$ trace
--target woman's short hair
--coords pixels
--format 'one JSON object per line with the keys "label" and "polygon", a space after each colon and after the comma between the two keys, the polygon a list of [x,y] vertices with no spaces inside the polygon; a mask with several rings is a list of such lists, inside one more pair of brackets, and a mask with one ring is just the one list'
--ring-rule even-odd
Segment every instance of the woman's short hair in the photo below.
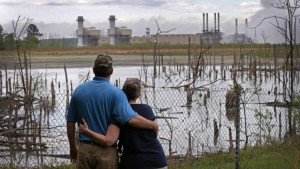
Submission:
{"label": "woman's short hair", "polygon": [[129,100],[133,100],[139,97],[141,92],[141,81],[137,78],[127,78],[124,84],[122,89],[126,95],[128,99]]}

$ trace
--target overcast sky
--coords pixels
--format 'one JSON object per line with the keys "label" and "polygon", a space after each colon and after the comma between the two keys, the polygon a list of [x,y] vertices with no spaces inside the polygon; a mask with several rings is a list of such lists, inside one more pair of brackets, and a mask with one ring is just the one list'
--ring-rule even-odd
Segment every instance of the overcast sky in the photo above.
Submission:
{"label": "overcast sky", "polygon": [[[108,29],[109,24],[108,19],[110,15],[116,15],[116,26],[125,26],[133,30],[133,36],[140,36],[144,35],[147,27],[149,27],[153,35],[157,30],[155,19],[162,30],[176,29],[170,33],[177,34],[201,33],[202,29],[202,13],[208,13],[209,17],[209,28],[214,28],[214,13],[220,13],[221,21],[220,28],[225,35],[229,35],[235,33],[235,18],[239,19],[239,25],[238,29],[239,33],[245,33],[245,19],[248,18],[250,27],[254,25],[264,17],[284,14],[284,11],[277,11],[272,8],[270,4],[279,0],[54,0],[0,0],[0,23],[8,33],[11,26],[11,21],[16,19],[20,16],[33,19],[33,23],[37,25],[41,33],[48,37],[51,34],[56,34],[56,36],[71,37],[75,37],[75,31],[77,27],[76,20],[78,16],[83,16],[85,20],[84,25],[86,27],[92,26],[104,31]],[[256,36],[266,34],[268,41],[274,41],[274,37],[270,35],[269,30],[265,30],[261,29],[256,31]],[[246,32],[253,35],[253,29]],[[262,38],[256,37],[257,41]]]}

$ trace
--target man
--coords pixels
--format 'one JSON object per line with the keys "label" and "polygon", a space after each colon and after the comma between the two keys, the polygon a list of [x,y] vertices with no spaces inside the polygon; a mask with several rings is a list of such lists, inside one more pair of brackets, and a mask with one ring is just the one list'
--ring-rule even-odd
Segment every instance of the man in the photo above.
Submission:
{"label": "man", "polygon": [[[77,169],[83,168],[86,169],[90,168],[97,169],[95,168],[112,169],[117,168],[118,162],[118,158],[116,146],[108,147],[102,146],[93,141],[90,137],[79,133],[79,137],[78,152],[77,149],[77,145],[75,135],[75,124],[80,124],[84,118],[90,129],[98,133],[105,135],[108,128],[109,122],[113,119],[119,123],[124,124],[126,123],[132,126],[140,128],[152,129],[157,133],[158,129],[158,125],[154,122],[144,118],[133,111],[128,102],[126,95],[118,88],[110,84],[109,80],[113,72],[112,61],[112,57],[105,55],[98,55],[94,63],[93,71],[95,75],[93,80],[82,84],[77,87],[72,96],[67,116],[67,133],[69,141],[71,162],[76,162]],[[117,133],[114,137],[118,137]]]}
{"label": "man", "polygon": [[[118,139],[114,135],[120,133],[118,145],[119,149],[123,152],[120,158],[120,169],[167,169],[167,160],[164,152],[162,146],[156,136],[151,130],[143,129],[139,129],[126,125],[128,124],[122,125],[118,130],[116,124],[110,124],[108,128],[107,132],[105,136],[90,130],[88,126],[83,119],[83,123],[79,126],[79,132],[86,135],[90,137],[95,141],[100,144],[109,146],[113,144]],[[123,90],[126,95],[131,106],[138,114],[148,119],[153,121],[155,120],[155,116],[150,105],[136,102],[141,95],[141,88],[142,84],[140,80],[136,78],[127,78],[123,86]]]}

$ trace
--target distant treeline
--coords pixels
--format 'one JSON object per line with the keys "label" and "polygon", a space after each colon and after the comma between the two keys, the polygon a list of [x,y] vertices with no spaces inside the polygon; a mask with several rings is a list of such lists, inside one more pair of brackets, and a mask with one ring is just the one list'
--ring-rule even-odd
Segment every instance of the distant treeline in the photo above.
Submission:
{"label": "distant treeline", "polygon": [[58,39],[45,39],[39,40],[39,46],[41,47],[52,46],[69,47],[76,47],[77,45],[77,38],[62,38]]}
{"label": "distant treeline", "polygon": [[24,49],[28,50],[33,49],[40,49],[57,48],[72,47],[76,47],[77,45],[77,38],[51,38],[49,35],[49,38],[45,38],[42,33],[40,33],[38,28],[36,25],[32,24],[26,22],[23,27],[21,26],[15,28],[14,31],[9,33],[5,31],[1,25],[0,26],[0,50],[5,51],[12,51],[17,49],[17,47],[20,49]]}

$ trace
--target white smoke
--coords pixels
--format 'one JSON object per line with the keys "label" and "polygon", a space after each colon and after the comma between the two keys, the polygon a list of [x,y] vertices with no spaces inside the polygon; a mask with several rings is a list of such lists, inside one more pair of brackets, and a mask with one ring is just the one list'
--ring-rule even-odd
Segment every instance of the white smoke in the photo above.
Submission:
{"label": "white smoke", "polygon": [[[287,10],[273,8],[275,7],[273,6],[280,2],[278,1],[280,0],[261,0],[261,5],[263,8],[250,18],[249,19],[248,27],[252,28],[257,26],[257,28],[255,29],[249,29],[248,32],[248,36],[252,36],[250,37],[256,42],[260,42],[260,43],[264,42],[269,43],[284,43],[285,39],[283,35],[279,32],[278,33],[278,28],[276,28],[277,23],[275,18],[274,16],[285,18],[287,17]],[[296,36],[298,44],[300,40],[300,25],[299,20],[300,16],[299,16],[296,25],[297,36]],[[285,24],[283,20],[282,19],[278,19],[279,26],[282,28],[285,28]],[[299,15],[300,14],[300,9],[297,9],[295,15]]]}

